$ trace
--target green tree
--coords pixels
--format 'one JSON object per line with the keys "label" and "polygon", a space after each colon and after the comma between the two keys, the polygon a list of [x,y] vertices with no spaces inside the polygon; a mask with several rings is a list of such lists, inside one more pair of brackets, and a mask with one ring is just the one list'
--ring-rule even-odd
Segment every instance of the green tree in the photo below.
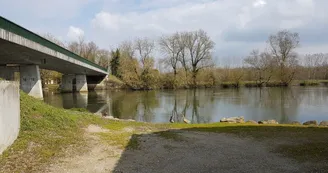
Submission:
{"label": "green tree", "polygon": [[111,69],[112,75],[117,76],[115,77],[121,78],[120,71],[119,73],[120,59],[120,53],[119,49],[116,49],[115,53],[113,50],[112,53],[112,58],[110,62]]}

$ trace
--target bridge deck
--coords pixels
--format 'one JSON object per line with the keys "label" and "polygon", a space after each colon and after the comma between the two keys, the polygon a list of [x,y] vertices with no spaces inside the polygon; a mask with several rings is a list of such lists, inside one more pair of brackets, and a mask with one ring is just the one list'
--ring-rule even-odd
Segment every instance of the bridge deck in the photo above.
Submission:
{"label": "bridge deck", "polygon": [[45,69],[54,70],[66,74],[79,74],[94,75],[103,76],[108,74],[106,69],[84,58],[79,56],[72,52],[40,36],[8,20],[0,16],[0,64],[35,64],[41,66],[39,67]]}

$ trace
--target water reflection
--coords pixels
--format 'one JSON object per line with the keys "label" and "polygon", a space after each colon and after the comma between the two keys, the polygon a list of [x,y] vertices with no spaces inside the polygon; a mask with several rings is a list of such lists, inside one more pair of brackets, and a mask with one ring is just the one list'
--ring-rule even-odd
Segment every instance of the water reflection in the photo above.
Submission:
{"label": "water reflection", "polygon": [[75,107],[86,108],[91,112],[106,113],[115,117],[125,119],[134,119],[138,121],[153,122],[167,122],[171,121],[178,122],[183,122],[183,118],[195,123],[201,123],[218,122],[222,117],[239,116],[244,116],[246,120],[254,120],[275,119],[282,123],[293,121],[304,121],[314,119],[319,120],[328,120],[328,109],[326,106],[328,102],[328,89],[324,87],[307,88],[297,87],[291,88],[264,88],[220,89],[179,90],[175,91],[170,90],[156,91],[101,91],[85,93],[61,94],[45,93],[45,101],[50,104],[58,107],[69,108]]}

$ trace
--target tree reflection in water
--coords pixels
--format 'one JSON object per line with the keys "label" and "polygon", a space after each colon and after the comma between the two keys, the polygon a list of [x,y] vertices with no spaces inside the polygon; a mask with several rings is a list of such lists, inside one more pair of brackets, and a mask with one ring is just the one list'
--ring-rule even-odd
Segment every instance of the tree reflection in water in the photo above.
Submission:
{"label": "tree reflection in water", "polygon": [[45,94],[45,102],[55,106],[67,108],[80,107],[86,108],[90,111],[95,113],[100,111],[121,119],[133,119],[138,121],[167,123],[170,122],[181,123],[186,119],[194,123],[201,123],[218,122],[222,117],[244,116],[246,120],[254,120],[256,121],[270,119],[274,119],[282,123],[287,123],[291,121],[305,121],[313,119],[320,121],[327,120],[328,88],[324,87],[291,87],[289,88],[251,88],[229,89],[208,89],[186,90],[167,90],[145,91],[107,91],[83,93],[49,94]]}

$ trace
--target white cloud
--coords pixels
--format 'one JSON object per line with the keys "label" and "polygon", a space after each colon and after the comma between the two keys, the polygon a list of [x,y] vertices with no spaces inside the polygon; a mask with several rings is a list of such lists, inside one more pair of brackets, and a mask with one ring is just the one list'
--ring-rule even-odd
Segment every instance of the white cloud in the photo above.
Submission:
{"label": "white cloud", "polygon": [[253,4],[254,7],[261,7],[267,4],[266,1],[262,0],[256,0]]}
{"label": "white cloud", "polygon": [[84,31],[81,29],[77,27],[71,26],[70,26],[68,30],[67,36],[69,39],[69,40],[73,41],[77,41],[80,37],[84,37]]}
{"label": "white cloud", "polygon": [[6,9],[1,9],[0,11],[4,11],[9,10],[18,15],[20,15],[23,17],[27,15],[34,17],[32,18],[51,19],[55,18],[57,19],[61,18],[63,19],[67,19],[72,18],[78,15],[82,11],[82,7],[83,7],[94,0],[68,0],[70,1],[64,0],[27,0],[29,1],[23,0],[0,0],[0,3],[3,8],[8,8]]}
{"label": "white cloud", "polygon": [[116,30],[120,29],[121,25],[125,23],[129,23],[130,22],[123,17],[124,16],[117,15],[102,11],[103,12],[98,13],[92,21],[93,26],[96,27],[103,29],[111,29]]}

